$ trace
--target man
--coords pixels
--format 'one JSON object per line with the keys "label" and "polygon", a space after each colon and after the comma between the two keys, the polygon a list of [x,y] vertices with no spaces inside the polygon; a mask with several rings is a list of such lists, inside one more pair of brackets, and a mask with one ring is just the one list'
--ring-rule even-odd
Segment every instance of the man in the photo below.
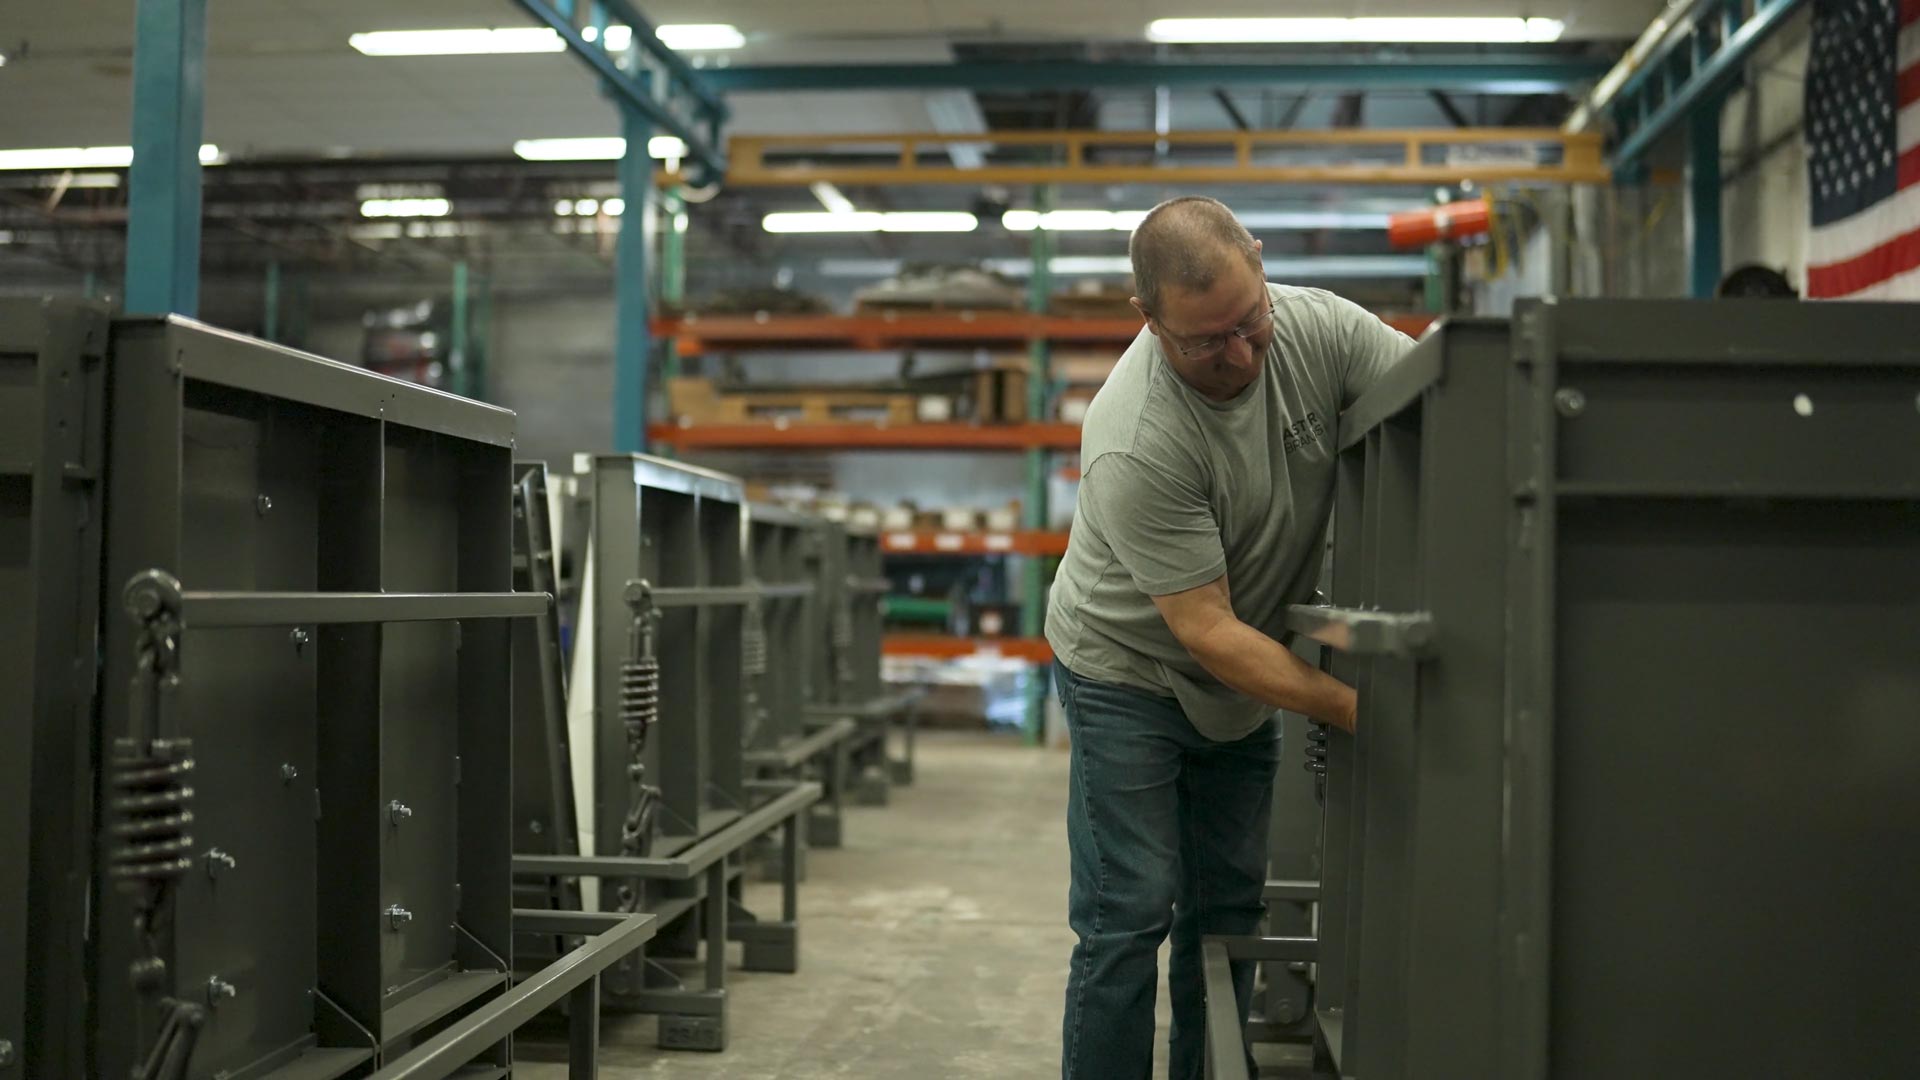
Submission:
{"label": "man", "polygon": [[[1046,628],[1071,739],[1069,922],[1076,933],[1064,1018],[1063,1075],[1068,1080],[1129,1080],[1150,1077],[1158,946],[1172,931],[1170,1077],[1201,1080],[1205,1054],[1201,935],[1253,933],[1261,917],[1271,791],[1279,752],[1276,708],[1352,730],[1355,692],[1300,660],[1280,642],[1286,605],[1311,598],[1332,503],[1337,417],[1413,344],[1358,306],[1322,291],[1268,284],[1256,239],[1216,200],[1188,196],[1159,204],[1139,225],[1129,243],[1139,310],[1148,322],[1089,407],[1082,436],[1083,479],[1069,546],[1052,590]],[[1235,964],[1234,981],[1243,1016],[1251,993],[1251,964]]]}

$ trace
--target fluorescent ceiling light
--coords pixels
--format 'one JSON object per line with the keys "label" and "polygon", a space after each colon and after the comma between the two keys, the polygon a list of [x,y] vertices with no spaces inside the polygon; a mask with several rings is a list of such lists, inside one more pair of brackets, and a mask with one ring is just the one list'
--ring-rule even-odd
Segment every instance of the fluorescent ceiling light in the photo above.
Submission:
{"label": "fluorescent ceiling light", "polygon": [[678,51],[712,51],[738,49],[746,43],[744,37],[735,26],[728,24],[665,24],[656,27],[656,33],[660,41],[669,48]]}
{"label": "fluorescent ceiling light", "polygon": [[1385,229],[1390,215],[1386,213],[1305,210],[1307,211],[1252,211],[1237,215],[1242,224],[1250,230],[1277,229],[1305,230],[1328,229]]}
{"label": "fluorescent ceiling light", "polygon": [[853,203],[831,183],[826,181],[815,181],[810,186],[810,190],[827,211],[835,213],[852,213],[856,209]]}
{"label": "fluorescent ceiling light", "polygon": [[[0,150],[0,170],[47,170],[128,167],[133,160],[133,149],[129,145],[88,147]],[[225,159],[214,144],[200,146],[199,159],[203,165],[223,163]]]}
{"label": "fluorescent ceiling light", "polygon": [[395,199],[367,199],[360,204],[360,214],[367,218],[400,218],[445,217],[450,211],[450,202],[444,198],[399,198]]}
{"label": "fluorescent ceiling light", "polygon": [[366,32],[349,35],[349,46],[366,55],[380,57],[409,56],[485,55],[564,52],[566,44],[552,29],[543,27],[513,27],[509,28],[476,28]]}
{"label": "fluorescent ceiling light", "polygon": [[620,137],[586,137],[582,138],[555,138],[520,140],[514,143],[514,153],[525,160],[544,161],[571,160],[618,160],[625,155],[625,140]]}
{"label": "fluorescent ceiling light", "polygon": [[975,215],[965,212],[925,211],[892,212],[857,211],[845,213],[819,212],[778,212],[767,214],[763,219],[763,229],[770,233],[867,233],[880,232],[903,233],[936,233],[969,232],[977,228],[978,220]]}
{"label": "fluorescent ceiling light", "polygon": [[1043,214],[1032,210],[1011,210],[1002,215],[1002,226],[1011,231],[1031,231],[1037,228],[1046,231],[1132,231],[1144,218],[1147,211],[1067,210],[1050,211]]}
{"label": "fluorescent ceiling light", "polygon": [[[598,160],[620,160],[626,155],[626,143],[624,137],[605,137],[551,138],[516,141],[513,148],[516,155],[524,160],[543,161]],[[659,160],[679,160],[687,155],[687,147],[684,141],[672,135],[650,137],[647,147],[649,157]]]}
{"label": "fluorescent ceiling light", "polygon": [[[631,46],[632,28],[621,24],[613,24],[606,27],[603,46],[608,52],[624,52]],[[595,26],[587,26],[581,29],[581,36],[588,42],[593,42],[600,38],[600,31]]]}
{"label": "fluorescent ceiling light", "polygon": [[1148,40],[1165,43],[1360,43],[1405,42],[1504,43],[1549,42],[1558,40],[1565,26],[1557,19],[1506,17],[1405,17],[1315,18],[1287,17],[1279,18],[1177,18],[1152,20],[1147,29]]}

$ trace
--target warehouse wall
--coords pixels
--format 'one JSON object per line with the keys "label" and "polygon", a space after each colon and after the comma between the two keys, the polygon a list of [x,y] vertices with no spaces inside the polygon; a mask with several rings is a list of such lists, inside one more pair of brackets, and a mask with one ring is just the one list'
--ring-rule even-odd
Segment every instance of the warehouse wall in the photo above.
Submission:
{"label": "warehouse wall", "polygon": [[1729,270],[1747,263],[1758,263],[1782,270],[1798,286],[1804,286],[1808,221],[1805,145],[1802,136],[1803,89],[1811,18],[1804,10],[1760,49],[1750,67],[1745,86],[1729,97],[1724,110],[1722,129],[1723,163],[1724,265]]}

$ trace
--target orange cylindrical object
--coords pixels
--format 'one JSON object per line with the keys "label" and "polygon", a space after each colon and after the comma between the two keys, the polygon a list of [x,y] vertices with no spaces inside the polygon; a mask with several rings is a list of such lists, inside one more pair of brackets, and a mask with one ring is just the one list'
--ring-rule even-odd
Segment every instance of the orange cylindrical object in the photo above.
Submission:
{"label": "orange cylindrical object", "polygon": [[1440,240],[1483,234],[1489,231],[1490,211],[1486,199],[1450,203],[1426,209],[1391,214],[1388,224],[1388,237],[1391,245],[1397,248],[1425,246]]}

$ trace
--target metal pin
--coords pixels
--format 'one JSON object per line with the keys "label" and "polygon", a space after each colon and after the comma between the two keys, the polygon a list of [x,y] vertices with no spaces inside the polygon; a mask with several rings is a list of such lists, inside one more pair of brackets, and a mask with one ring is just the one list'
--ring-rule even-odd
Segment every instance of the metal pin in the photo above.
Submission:
{"label": "metal pin", "polygon": [[386,915],[388,916],[390,929],[397,932],[413,919],[413,914],[402,906],[395,904],[386,909]]}
{"label": "metal pin", "polygon": [[272,500],[267,494],[259,494],[256,499],[256,509],[258,514],[263,515],[267,514],[272,508]]}
{"label": "metal pin", "polygon": [[305,646],[311,642],[311,633],[302,627],[295,627],[290,631],[289,638],[297,653],[301,652]]}
{"label": "metal pin", "polygon": [[206,992],[209,1005],[217,1007],[222,1000],[231,999],[237,996],[237,987],[216,975],[208,978]]}
{"label": "metal pin", "polygon": [[223,869],[230,870],[237,868],[237,862],[231,855],[217,848],[210,848],[203,856],[207,873],[210,878],[217,879]]}
{"label": "metal pin", "polygon": [[412,817],[414,813],[411,808],[396,799],[391,801],[389,805],[390,819],[393,825],[398,825],[408,818]]}
{"label": "metal pin", "polygon": [[280,774],[283,780],[287,782],[297,779],[299,773],[296,767],[290,763],[285,763],[280,768]]}

